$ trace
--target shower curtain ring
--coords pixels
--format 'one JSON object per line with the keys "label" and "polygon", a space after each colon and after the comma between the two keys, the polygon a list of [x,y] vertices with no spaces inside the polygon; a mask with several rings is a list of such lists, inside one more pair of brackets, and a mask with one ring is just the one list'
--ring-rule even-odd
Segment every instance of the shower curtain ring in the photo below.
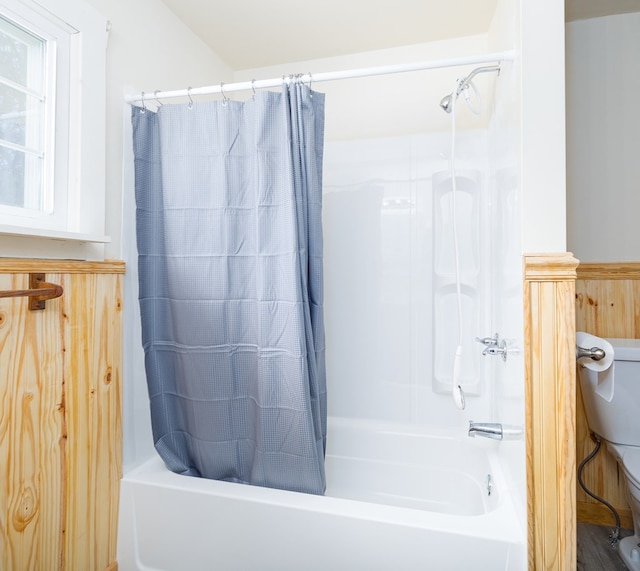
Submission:
{"label": "shower curtain ring", "polygon": [[253,94],[251,99],[255,101],[256,91],[254,84],[255,83],[255,79],[252,79],[251,82],[251,87]]}
{"label": "shower curtain ring", "polygon": [[226,95],[223,88],[224,84],[222,81],[220,84],[220,90],[223,97],[223,102],[221,103],[225,106],[226,106],[229,100],[229,99]]}
{"label": "shower curtain ring", "polygon": [[187,94],[189,101],[188,105],[188,109],[191,110],[193,107],[193,103],[194,103],[190,92],[192,88],[190,85],[187,89]]}
{"label": "shower curtain ring", "polygon": [[159,107],[163,105],[163,103],[159,100],[158,96],[159,90],[155,90],[157,91],[154,91],[154,95],[155,99],[158,104]]}
{"label": "shower curtain ring", "polygon": [[146,113],[145,97],[145,93],[143,90],[141,93],[141,99],[142,107],[140,111],[141,115],[142,114]]}
{"label": "shower curtain ring", "polygon": [[308,86],[310,94],[310,97],[313,97],[312,88],[312,76],[311,72],[308,72],[309,80],[309,84]]}

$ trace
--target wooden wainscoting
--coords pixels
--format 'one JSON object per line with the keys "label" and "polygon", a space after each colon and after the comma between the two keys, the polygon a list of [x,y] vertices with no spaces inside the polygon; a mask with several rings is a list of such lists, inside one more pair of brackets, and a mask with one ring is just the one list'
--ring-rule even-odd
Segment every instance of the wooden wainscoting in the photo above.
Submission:
{"label": "wooden wainscoting", "polygon": [[[576,330],[587,332],[600,337],[640,338],[640,263],[581,263],[577,271],[576,294]],[[603,446],[600,452],[584,469],[583,480],[587,488],[613,505],[619,513],[624,528],[633,528],[631,514],[626,497],[624,478],[615,460],[608,454]],[[578,486],[577,495],[577,521],[611,526],[615,523],[614,517],[604,505],[593,500]],[[579,463],[593,450],[595,444],[590,435],[579,386],[578,385],[576,454]]]}
{"label": "wooden wainscoting", "polygon": [[3,483],[0,493],[0,569],[15,571],[115,571],[118,498],[121,473],[121,292],[124,264],[119,262],[88,262],[0,259],[0,290],[24,290],[29,288],[28,273],[46,273],[46,281],[60,285],[64,291],[63,296],[47,301],[45,310],[31,311],[26,297],[0,298],[0,478]]}
{"label": "wooden wainscoting", "polygon": [[526,435],[529,570],[561,571],[576,569],[575,464],[575,321],[574,310],[576,267],[578,262],[569,252],[556,255],[524,255],[524,307]]}

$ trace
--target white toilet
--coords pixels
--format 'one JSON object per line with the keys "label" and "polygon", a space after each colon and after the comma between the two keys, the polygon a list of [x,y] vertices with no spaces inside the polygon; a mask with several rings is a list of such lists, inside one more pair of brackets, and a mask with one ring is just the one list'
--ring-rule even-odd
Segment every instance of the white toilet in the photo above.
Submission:
{"label": "white toilet", "polygon": [[640,339],[607,339],[614,349],[614,362],[609,368],[600,372],[594,371],[581,366],[579,375],[586,414],[589,427],[606,442],[607,449],[616,459],[624,474],[627,485],[627,498],[631,507],[634,527],[634,535],[623,539],[619,545],[620,553],[626,565],[633,571],[640,571],[640,469]]}

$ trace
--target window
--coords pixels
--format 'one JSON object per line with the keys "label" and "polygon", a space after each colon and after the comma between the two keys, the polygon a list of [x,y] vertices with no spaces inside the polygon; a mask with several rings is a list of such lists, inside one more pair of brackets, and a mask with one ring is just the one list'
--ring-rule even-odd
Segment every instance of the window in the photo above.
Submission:
{"label": "window", "polygon": [[51,89],[47,89],[47,40],[0,16],[0,205],[40,211],[45,210],[43,187],[45,163],[49,154],[44,152],[46,120],[49,114],[46,103],[52,99]]}
{"label": "window", "polygon": [[109,241],[104,236],[104,128],[106,21],[82,0],[0,0],[0,234],[46,237],[99,242]]}

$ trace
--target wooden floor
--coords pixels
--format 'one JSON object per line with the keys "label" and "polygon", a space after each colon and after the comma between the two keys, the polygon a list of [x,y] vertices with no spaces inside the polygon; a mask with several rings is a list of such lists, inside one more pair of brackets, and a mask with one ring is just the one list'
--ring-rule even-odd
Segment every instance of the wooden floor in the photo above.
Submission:
{"label": "wooden floor", "polygon": [[[605,526],[600,526],[588,524],[578,523],[577,528],[577,571],[627,571],[628,569],[621,559],[617,549],[611,549],[609,542],[609,534],[613,528]],[[620,538],[632,535],[632,530],[620,530]]]}

